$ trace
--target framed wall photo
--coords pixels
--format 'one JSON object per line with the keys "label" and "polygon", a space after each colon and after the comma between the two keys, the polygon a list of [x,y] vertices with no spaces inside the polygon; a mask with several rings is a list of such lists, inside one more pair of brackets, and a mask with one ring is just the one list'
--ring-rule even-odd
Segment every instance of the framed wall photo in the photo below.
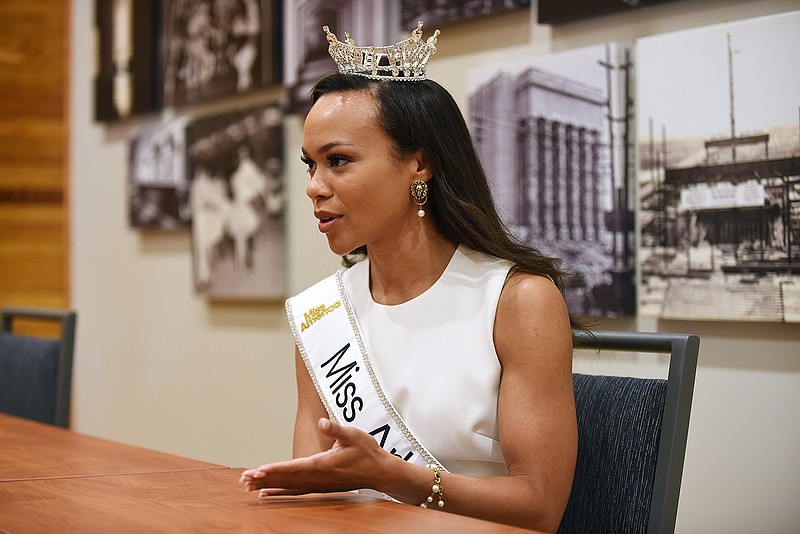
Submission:
{"label": "framed wall photo", "polygon": [[632,129],[633,121],[630,46],[623,43],[609,43],[474,68],[468,71],[468,123],[500,215],[519,240],[561,260],[569,275],[565,280],[565,295],[571,314],[587,317],[615,317],[635,314],[635,242],[631,164],[633,152]]}
{"label": "framed wall photo", "polygon": [[644,37],[637,41],[637,130],[639,150],[640,315],[662,319],[725,321],[800,322],[800,124],[800,70],[792,59],[800,47],[800,11]]}
{"label": "framed wall photo", "polygon": [[538,22],[544,24],[552,24],[572,21],[578,19],[602,15],[636,8],[668,2],[673,0],[571,0],[567,1],[561,0],[538,0]]}
{"label": "framed wall photo", "polygon": [[284,216],[282,111],[275,103],[229,111],[195,120],[188,125],[186,138],[190,204],[194,285],[198,293],[215,300],[276,300],[285,296],[285,245]]}
{"label": "framed wall photo", "polygon": [[[326,74],[337,71],[336,65],[328,53],[328,43],[322,27],[327,25],[340,40],[344,40],[344,32],[348,32],[358,45],[381,45],[390,44],[398,40],[396,30],[397,12],[395,0],[284,0],[285,54],[284,64],[285,68],[284,84],[286,88],[287,112],[295,114],[306,114],[311,106],[311,89],[316,81]],[[405,39],[410,31],[403,33]]]}
{"label": "framed wall photo", "polygon": [[180,117],[175,119],[153,125],[139,127],[129,136],[128,191],[129,219],[131,227],[146,230],[166,230],[189,229],[190,213],[188,202],[188,179],[186,171],[186,129],[187,117]]}
{"label": "framed wall photo", "polygon": [[413,29],[420,19],[425,23],[425,27],[432,31],[436,25],[446,25],[519,9],[530,9],[531,0],[487,0],[483,1],[467,0],[401,0],[401,23],[403,29]]}
{"label": "framed wall photo", "polygon": [[222,2],[214,0],[164,0],[162,20],[162,67],[164,104],[174,106],[203,102],[256,90],[282,81],[282,57],[281,2],[277,0],[230,0]]}
{"label": "framed wall photo", "polygon": [[95,101],[94,112],[95,120],[103,122],[117,121],[131,116],[157,111],[161,106],[161,88],[158,57],[159,43],[160,2],[156,0],[97,0],[95,6],[95,24],[98,36],[98,51],[95,81]]}

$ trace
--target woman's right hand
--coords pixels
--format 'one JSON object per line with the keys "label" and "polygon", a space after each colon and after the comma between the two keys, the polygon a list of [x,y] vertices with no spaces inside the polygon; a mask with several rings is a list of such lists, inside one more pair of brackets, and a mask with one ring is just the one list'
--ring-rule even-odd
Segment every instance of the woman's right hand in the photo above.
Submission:
{"label": "woman's right hand", "polygon": [[278,495],[293,495],[324,492],[347,491],[364,488],[375,488],[382,483],[375,475],[385,472],[381,465],[396,458],[382,449],[372,436],[354,427],[343,426],[333,422],[326,418],[320,418],[317,425],[318,432],[323,436],[334,441],[333,448],[312,455],[291,460],[267,464],[243,472],[240,481],[245,487],[246,491],[260,490],[259,497]]}

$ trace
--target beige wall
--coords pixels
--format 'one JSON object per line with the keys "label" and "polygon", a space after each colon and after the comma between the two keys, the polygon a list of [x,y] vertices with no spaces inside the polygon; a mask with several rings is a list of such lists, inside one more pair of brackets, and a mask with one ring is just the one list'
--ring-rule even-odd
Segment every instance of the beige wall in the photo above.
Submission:
{"label": "beige wall", "polygon": [[[282,305],[211,304],[192,293],[189,233],[147,234],[129,229],[126,217],[126,128],[98,126],[91,121],[93,56],[92,1],[73,0],[71,116],[72,270],[73,303],[80,313],[74,387],[74,429],[86,433],[233,466],[248,466],[289,457],[295,397],[291,336],[283,318]],[[609,328],[698,332],[703,337],[678,520],[678,532],[800,532],[800,453],[800,329],[797,325],[672,322],[630,319],[611,322]],[[536,25],[534,14],[503,16],[449,28],[442,36],[429,74],[451,89],[459,102],[465,103],[465,70],[474,65],[609,41],[631,40],[646,35],[797,9],[798,1],[736,1],[688,0],[554,28]],[[338,262],[315,230],[304,194],[305,175],[298,158],[302,127],[296,118],[286,121],[289,204],[289,292],[295,292],[336,269]],[[619,371],[650,372],[645,360],[596,361]]]}

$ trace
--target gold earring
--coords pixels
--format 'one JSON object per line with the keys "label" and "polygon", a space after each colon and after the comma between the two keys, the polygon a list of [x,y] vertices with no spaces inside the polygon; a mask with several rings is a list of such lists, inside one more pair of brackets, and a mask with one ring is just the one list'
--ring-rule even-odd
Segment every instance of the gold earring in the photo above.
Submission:
{"label": "gold earring", "polygon": [[422,206],[424,206],[428,199],[428,188],[427,183],[418,179],[412,182],[411,187],[411,195],[414,202],[419,208],[417,213],[420,218],[425,216],[425,212]]}

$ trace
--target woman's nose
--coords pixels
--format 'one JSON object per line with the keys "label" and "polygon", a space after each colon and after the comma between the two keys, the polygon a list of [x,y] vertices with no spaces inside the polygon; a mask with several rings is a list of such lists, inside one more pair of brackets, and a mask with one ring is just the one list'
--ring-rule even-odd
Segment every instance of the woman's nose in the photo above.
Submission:
{"label": "woman's nose", "polygon": [[330,196],[330,191],[323,179],[318,169],[317,171],[312,174],[306,188],[306,195],[311,199]]}

